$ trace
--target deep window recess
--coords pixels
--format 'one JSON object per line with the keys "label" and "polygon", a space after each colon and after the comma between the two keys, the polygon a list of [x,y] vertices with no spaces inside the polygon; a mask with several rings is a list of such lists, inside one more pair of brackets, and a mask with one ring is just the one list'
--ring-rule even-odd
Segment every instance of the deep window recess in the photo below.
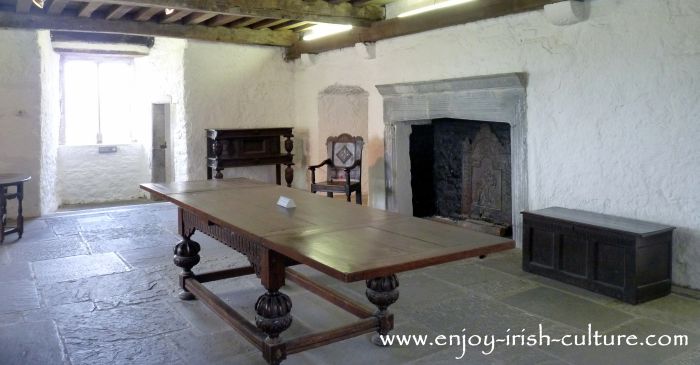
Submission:
{"label": "deep window recess", "polygon": [[68,145],[111,144],[133,143],[137,140],[134,126],[135,98],[136,91],[133,59],[113,57],[97,58],[92,57],[64,56],[62,77],[63,97],[63,114],[62,143]]}

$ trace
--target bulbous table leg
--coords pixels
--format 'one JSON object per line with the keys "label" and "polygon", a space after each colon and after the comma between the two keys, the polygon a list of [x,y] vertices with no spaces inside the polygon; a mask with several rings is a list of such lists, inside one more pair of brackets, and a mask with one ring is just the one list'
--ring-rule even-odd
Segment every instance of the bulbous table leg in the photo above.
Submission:
{"label": "bulbous table leg", "polygon": [[366,296],[370,302],[377,306],[378,310],[374,315],[380,320],[380,327],[377,332],[372,338],[372,342],[378,346],[385,346],[381,340],[381,336],[386,336],[393,327],[393,315],[388,312],[388,307],[399,299],[399,293],[398,289],[399,283],[398,278],[393,274],[389,276],[375,278],[366,281]]}
{"label": "bulbous table leg", "polygon": [[195,299],[194,295],[185,288],[185,279],[195,276],[193,275],[192,268],[199,263],[200,257],[198,254],[201,248],[199,244],[187,237],[183,237],[183,240],[176,245],[174,249],[174,258],[173,260],[175,265],[183,269],[179,276],[180,287],[182,289],[178,296],[183,300],[191,300]]}
{"label": "bulbous table leg", "polygon": [[267,349],[270,352],[264,354],[265,359],[272,365],[278,364],[286,358],[286,352],[283,347],[277,346],[280,342],[279,335],[290,327],[292,323],[292,318],[291,314],[292,304],[291,300],[287,295],[276,290],[268,290],[268,292],[259,297],[255,305],[256,316],[255,321],[257,327],[269,336],[264,340],[268,346]]}

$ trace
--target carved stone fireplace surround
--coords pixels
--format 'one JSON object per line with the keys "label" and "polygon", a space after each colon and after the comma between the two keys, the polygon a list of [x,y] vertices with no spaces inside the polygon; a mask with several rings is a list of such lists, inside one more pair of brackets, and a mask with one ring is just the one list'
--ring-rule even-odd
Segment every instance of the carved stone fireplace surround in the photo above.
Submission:
{"label": "carved stone fireplace surround", "polygon": [[518,246],[522,245],[522,219],[520,212],[528,209],[527,159],[526,132],[527,128],[526,111],[526,73],[511,73],[487,76],[409,83],[378,85],[377,88],[383,97],[385,132],[385,171],[386,205],[388,210],[412,215],[412,195],[410,174],[409,139],[412,124],[429,124],[433,119],[444,118],[508,123],[511,127],[511,145],[513,234]]}

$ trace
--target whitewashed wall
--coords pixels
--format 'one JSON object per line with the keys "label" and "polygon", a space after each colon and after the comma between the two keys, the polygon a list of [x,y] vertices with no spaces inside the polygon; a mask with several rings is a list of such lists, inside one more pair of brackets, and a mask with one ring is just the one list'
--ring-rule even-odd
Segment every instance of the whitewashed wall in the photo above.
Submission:
{"label": "whitewashed wall", "polygon": [[59,130],[61,114],[60,97],[60,56],[54,52],[51,43],[49,31],[39,31],[37,35],[39,48],[41,55],[41,169],[40,180],[36,180],[40,185],[40,205],[41,215],[56,211],[60,203],[57,186],[57,161],[59,138]]}
{"label": "whitewashed wall", "polygon": [[[312,129],[318,123],[317,94],[332,84],[355,85],[369,91],[369,146],[365,159],[369,166],[371,203],[377,207],[384,207],[383,136],[384,130],[382,100],[374,85],[526,71],[529,76],[527,92],[529,196],[531,209],[557,205],[677,225],[674,242],[674,283],[700,288],[700,145],[696,142],[700,128],[700,2],[692,0],[592,0],[590,4],[590,18],[585,22],[566,27],[554,26],[545,19],[542,11],[499,18],[378,42],[376,46],[376,59],[363,59],[352,48],[325,53],[306,61],[297,61],[295,74],[297,130]],[[317,160],[318,146],[310,146],[311,160]]]}
{"label": "whitewashed wall", "polygon": [[[139,90],[139,97],[138,114],[141,119],[140,141],[144,144],[148,168],[151,169],[152,123],[152,103],[158,103],[171,104],[170,117],[170,135],[173,140],[184,140],[186,124],[185,120],[183,55],[187,44],[185,40],[166,38],[156,38],[155,43],[147,57],[137,57],[134,62],[136,74],[136,79],[140,81]],[[166,159],[166,177],[170,180],[185,180],[187,175],[185,167],[187,159],[187,146],[183,143],[175,143],[168,141],[168,147]]]}
{"label": "whitewashed wall", "polygon": [[146,163],[144,147],[138,144],[126,144],[124,145],[116,145],[119,150],[115,153],[99,154],[97,145],[79,146],[60,146],[58,150],[58,171],[59,193],[63,204],[78,204],[130,200],[145,197],[145,193],[139,189],[139,184],[150,181],[150,175]]}
{"label": "whitewashed wall", "polygon": [[[271,47],[229,45],[190,41],[184,53],[184,83],[186,111],[186,136],[178,135],[178,138],[186,137],[187,155],[186,171],[188,179],[206,179],[206,128],[240,128],[293,127],[295,115],[293,93],[293,80],[292,65],[284,61],[283,49]],[[274,167],[268,166],[228,169],[224,170],[225,177],[244,176],[271,182],[275,179]],[[304,136],[300,134],[297,138],[297,146],[301,145]]]}
{"label": "whitewashed wall", "polygon": [[[41,79],[41,59],[38,45],[37,32],[0,30],[0,172],[13,172],[30,174],[34,179],[25,184],[24,216],[38,216],[41,212],[40,196],[41,166],[41,122],[42,118]],[[8,206],[11,217],[16,213],[16,206],[13,201]]]}

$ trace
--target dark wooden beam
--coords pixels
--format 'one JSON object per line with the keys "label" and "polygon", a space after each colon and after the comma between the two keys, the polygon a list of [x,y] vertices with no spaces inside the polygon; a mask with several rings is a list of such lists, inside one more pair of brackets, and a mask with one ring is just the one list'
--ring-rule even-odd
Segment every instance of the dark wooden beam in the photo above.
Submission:
{"label": "dark wooden beam", "polygon": [[83,6],[79,13],[79,17],[90,18],[92,15],[94,11],[95,11],[104,4],[101,2],[89,2]]}
{"label": "dark wooden beam", "polygon": [[309,23],[302,21],[302,22],[294,20],[291,20],[280,24],[269,27],[270,29],[275,30],[282,30],[293,29]]}
{"label": "dark wooden beam", "polygon": [[138,11],[135,16],[133,20],[140,21],[147,21],[160,12],[164,12],[165,8],[157,7],[153,7],[151,8],[144,8]]}
{"label": "dark wooden beam", "polygon": [[54,0],[49,7],[48,12],[49,14],[53,15],[57,15],[62,13],[68,3],[68,0]]}
{"label": "dark wooden beam", "polygon": [[150,22],[139,22],[123,20],[111,21],[103,19],[79,18],[68,16],[54,16],[0,12],[0,28],[41,29],[86,32],[158,36],[230,43],[266,45],[288,47],[299,37],[294,32],[287,30],[272,31],[267,29],[255,30],[245,28],[237,29],[232,29],[224,27],[210,27],[199,25],[161,24]]}
{"label": "dark wooden beam", "polygon": [[190,11],[178,10],[177,10],[167,15],[161,20],[161,23],[173,23],[178,21],[192,13]]}
{"label": "dark wooden beam", "polygon": [[238,19],[242,18],[241,16],[229,15],[218,15],[207,24],[210,26],[222,26],[226,24],[230,23]]}
{"label": "dark wooden beam", "polygon": [[[226,15],[233,15],[250,17],[280,19],[293,19],[309,21],[367,26],[373,22],[384,19],[384,10],[381,6],[369,5],[360,7],[354,6],[348,3],[334,4],[321,0],[98,0],[104,3],[143,7],[153,7],[170,8],[183,11],[196,12],[207,12]],[[86,0],[91,3],[97,0]]]}
{"label": "dark wooden beam", "polygon": [[107,15],[106,18],[108,20],[116,20],[120,19],[129,12],[135,8],[133,6],[129,6],[121,5],[122,6],[118,6]]}
{"label": "dark wooden beam", "polygon": [[395,18],[375,23],[369,28],[354,28],[350,31],[326,37],[312,41],[298,41],[287,51],[287,60],[299,58],[302,53],[318,53],[348,47],[353,47],[356,43],[373,42],[385,39],[417,33],[491,18],[533,10],[540,9],[545,5],[561,1],[562,0],[480,0],[404,18]]}
{"label": "dark wooden beam", "polygon": [[32,0],[17,0],[16,7],[16,12],[21,13],[29,13],[31,9],[32,4]]}
{"label": "dark wooden beam", "polygon": [[191,15],[185,20],[185,24],[192,25],[199,24],[204,22],[216,16],[216,14],[212,13],[195,13]]}
{"label": "dark wooden beam", "polygon": [[254,18],[241,18],[227,25],[227,27],[234,28],[243,28],[264,19]]}
{"label": "dark wooden beam", "polygon": [[252,29],[259,29],[272,28],[270,27],[289,21],[286,19],[266,19],[259,21],[248,26]]}

